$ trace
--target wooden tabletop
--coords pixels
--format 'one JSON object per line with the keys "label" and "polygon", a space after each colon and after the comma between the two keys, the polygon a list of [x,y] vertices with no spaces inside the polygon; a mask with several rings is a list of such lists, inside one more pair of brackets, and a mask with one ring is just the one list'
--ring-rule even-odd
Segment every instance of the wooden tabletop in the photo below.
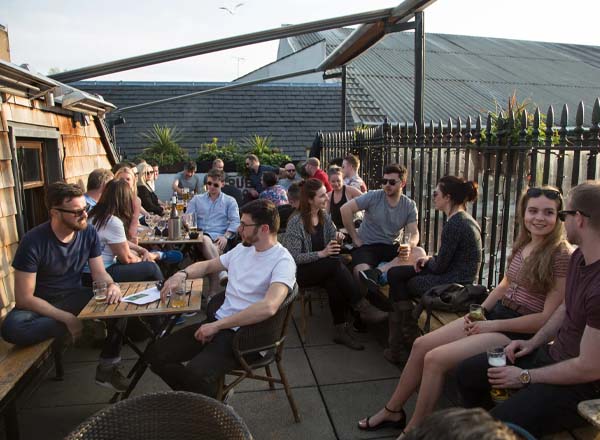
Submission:
{"label": "wooden tabletop", "polygon": [[198,244],[203,242],[203,236],[204,235],[200,234],[197,239],[183,238],[172,240],[166,238],[162,239],[148,239],[138,240],[138,245],[142,246],[157,245],[161,246],[168,245],[175,245],[194,244]]}
{"label": "wooden tabletop", "polygon": [[600,399],[595,399],[579,402],[578,407],[578,412],[595,427],[600,429]]}
{"label": "wooden tabletop", "polygon": [[[187,290],[191,290],[190,294],[186,295],[187,303],[185,307],[180,307],[176,308],[171,306],[169,297],[165,303],[159,300],[148,304],[138,306],[134,303],[122,302],[110,305],[106,303],[98,303],[92,298],[86,306],[77,316],[81,319],[100,319],[126,317],[141,316],[181,313],[196,312],[200,310],[201,298],[203,283],[202,279],[187,280]],[[151,282],[142,282],[120,283],[121,289],[125,297],[155,286],[157,282],[153,281]]]}

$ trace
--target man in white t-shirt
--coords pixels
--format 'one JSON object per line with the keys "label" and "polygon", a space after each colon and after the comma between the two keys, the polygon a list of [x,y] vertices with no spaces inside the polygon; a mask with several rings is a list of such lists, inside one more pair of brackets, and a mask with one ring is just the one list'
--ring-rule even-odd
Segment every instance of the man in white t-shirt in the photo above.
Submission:
{"label": "man in white t-shirt", "polygon": [[153,371],[175,390],[191,391],[215,397],[219,378],[237,365],[232,349],[232,343],[236,330],[240,327],[263,321],[274,315],[295,283],[296,266],[289,252],[276,241],[279,227],[279,216],[274,203],[264,200],[257,200],[242,206],[239,233],[242,243],[229,252],[208,261],[197,262],[178,272],[166,281],[161,294],[163,298],[170,289],[188,278],[200,278],[210,273],[228,270],[229,277],[224,302],[214,315],[199,324],[186,327],[159,341],[149,350],[147,358]]}

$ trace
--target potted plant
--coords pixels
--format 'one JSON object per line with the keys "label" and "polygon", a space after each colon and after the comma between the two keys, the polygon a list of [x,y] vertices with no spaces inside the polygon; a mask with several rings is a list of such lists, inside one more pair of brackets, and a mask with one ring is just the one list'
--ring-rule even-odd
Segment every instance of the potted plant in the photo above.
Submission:
{"label": "potted plant", "polygon": [[182,138],[182,133],[176,127],[162,126],[158,124],[154,124],[150,130],[140,135],[148,144],[148,146],[139,157],[149,161],[155,161],[159,166],[162,173],[172,173],[181,171],[183,164],[188,158],[188,154],[179,144]]}
{"label": "potted plant", "polygon": [[232,140],[223,146],[218,146],[218,138],[214,137],[211,142],[202,144],[198,150],[198,154],[196,159],[198,163],[198,172],[207,172],[212,166],[212,162],[219,157],[224,163],[225,172],[231,172],[236,171],[236,158],[239,153],[239,146]]}
{"label": "potted plant", "polygon": [[272,147],[272,138],[269,136],[263,137],[255,134],[255,135],[245,138],[242,144],[245,146],[244,153],[239,155],[236,160],[237,168],[239,173],[247,174],[247,171],[245,167],[245,158],[247,154],[253,154],[257,156],[262,165],[269,165],[279,167],[286,162],[290,162],[291,158],[287,155],[282,153],[278,148]]}

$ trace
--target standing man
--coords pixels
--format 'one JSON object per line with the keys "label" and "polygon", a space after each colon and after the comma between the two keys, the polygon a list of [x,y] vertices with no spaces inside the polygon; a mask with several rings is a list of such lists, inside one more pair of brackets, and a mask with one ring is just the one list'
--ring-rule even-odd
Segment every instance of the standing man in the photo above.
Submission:
{"label": "standing man", "polygon": [[[50,338],[61,338],[68,333],[76,340],[82,332],[82,325],[77,316],[92,297],[92,290],[82,286],[81,279],[83,268],[88,262],[93,281],[103,281],[107,283],[107,303],[113,304],[121,300],[122,294],[119,287],[105,270],[102,259],[100,241],[94,227],[87,224],[86,202],[82,191],[78,186],[57,181],[47,187],[46,204],[49,210],[50,220],[28,231],[19,244],[12,265],[15,270],[14,277],[15,308],[6,316],[1,329],[2,337],[8,342],[22,346],[32,345]],[[103,347],[96,373],[96,383],[120,391],[126,391],[128,381],[119,371],[121,340],[112,325],[108,325],[108,334]]]}
{"label": "standing man", "polygon": [[191,191],[197,192],[197,194],[201,193],[202,187],[202,181],[198,175],[196,175],[196,163],[193,161],[189,161],[184,165],[184,170],[176,174],[172,186],[173,191],[180,195],[184,194],[183,188],[187,188]]}
{"label": "standing man", "polygon": [[269,171],[279,175],[283,173],[283,169],[276,167],[265,165],[261,165],[257,156],[253,154],[248,154],[245,161],[245,165],[248,170],[250,183],[251,188],[247,189],[248,196],[251,200],[258,198],[259,194],[265,189],[262,184],[262,176],[264,172]]}
{"label": "standing man", "polygon": [[350,186],[354,187],[358,189],[363,193],[367,192],[367,187],[362,178],[358,175],[358,171],[360,166],[360,161],[358,157],[352,154],[348,154],[348,155],[344,157],[342,164],[342,171],[344,179],[344,184]]}
{"label": "standing man", "polygon": [[[207,185],[208,189],[206,193],[193,197],[188,204],[187,213],[196,213],[198,228],[203,230],[205,237],[200,246],[203,257],[210,260],[216,258],[227,250],[230,239],[234,238],[240,224],[239,210],[238,205],[234,198],[223,193],[222,188],[224,184],[224,174],[222,170],[212,169],[207,173]],[[225,284],[227,279],[227,273],[223,271],[211,274],[209,296],[216,295],[219,283]]]}
{"label": "standing man", "polygon": [[507,400],[491,410],[491,415],[502,421],[516,423],[537,437],[586,424],[578,415],[577,408],[578,401],[600,398],[600,291],[600,181],[580,184],[571,190],[565,204],[566,209],[558,213],[559,218],[564,221],[568,241],[579,246],[571,256],[566,282],[565,301],[555,311],[546,324],[529,340],[515,340],[505,347],[506,356],[513,366],[489,368],[485,353],[466,360],[458,367],[457,376],[460,390],[467,405],[492,407],[489,392],[492,386],[501,389],[520,389]]}
{"label": "standing man", "polygon": [[278,180],[279,185],[283,187],[287,191],[292,183],[301,181],[302,179],[297,175],[297,171],[295,165],[291,162],[284,165],[284,177]]}
{"label": "standing man", "polygon": [[84,195],[87,205],[88,211],[96,205],[99,200],[106,185],[109,181],[113,179],[113,174],[110,170],[101,168],[93,170],[89,175],[87,182],[87,191]]}
{"label": "standing man", "polygon": [[[353,267],[355,279],[360,280],[360,272],[376,266],[381,262],[392,260],[399,255],[406,260],[410,255],[399,254],[399,247],[396,242],[402,230],[411,234],[410,247],[415,248],[419,241],[419,232],[417,226],[417,220],[418,216],[415,202],[406,196],[402,192],[407,180],[407,170],[403,165],[391,164],[384,167],[384,174],[381,180],[383,186],[382,190],[371,191],[349,201],[342,206],[340,210],[344,226],[351,237],[355,248],[352,253]],[[357,231],[354,225],[354,214],[364,209],[364,215],[362,223]]]}
{"label": "standing man", "polygon": [[216,311],[215,316],[210,316],[202,323],[188,326],[157,342],[148,352],[148,359],[152,370],[162,378],[172,389],[196,392],[213,397],[217,394],[218,379],[237,365],[232,349],[232,342],[237,328],[263,321],[274,315],[295,283],[296,266],[289,252],[277,242],[279,219],[276,208],[270,201],[259,200],[248,203],[241,210],[242,215],[239,230],[242,242],[231,251],[209,261],[198,262],[175,274],[166,282],[161,294],[166,295],[170,287],[177,285],[187,278],[200,278],[207,274],[228,270],[229,277],[223,305]]}
{"label": "standing man", "polygon": [[328,193],[332,191],[332,187],[331,186],[327,175],[320,167],[320,162],[318,158],[314,157],[310,157],[306,162],[305,167],[306,172],[310,178],[315,178],[321,181],[324,185]]}

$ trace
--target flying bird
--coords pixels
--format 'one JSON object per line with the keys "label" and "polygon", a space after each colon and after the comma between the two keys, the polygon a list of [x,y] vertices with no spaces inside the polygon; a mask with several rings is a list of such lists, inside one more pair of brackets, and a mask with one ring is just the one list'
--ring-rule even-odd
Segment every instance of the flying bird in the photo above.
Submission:
{"label": "flying bird", "polygon": [[230,8],[223,6],[218,8],[225,11],[232,15],[235,15],[235,11],[240,7],[244,5],[243,1],[242,3],[237,4],[230,9]]}

